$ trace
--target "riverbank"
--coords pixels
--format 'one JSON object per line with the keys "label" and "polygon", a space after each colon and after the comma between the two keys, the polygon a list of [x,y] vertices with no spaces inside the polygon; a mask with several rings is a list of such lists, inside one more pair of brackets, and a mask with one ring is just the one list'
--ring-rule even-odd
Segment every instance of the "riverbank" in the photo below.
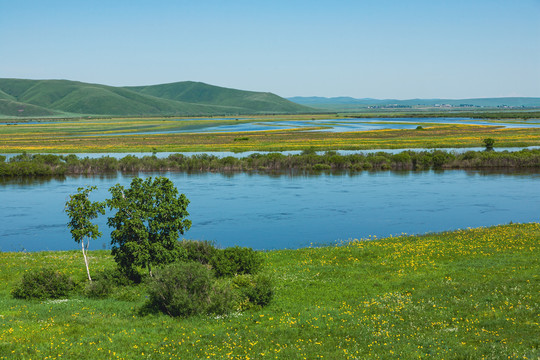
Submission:
{"label": "riverbank", "polygon": [[12,157],[6,161],[5,156],[0,156],[0,177],[53,176],[76,175],[82,174],[89,175],[113,173],[119,171],[125,173],[159,171],[192,171],[205,172],[256,171],[267,172],[300,170],[305,171],[331,171],[396,170],[465,169],[540,169],[540,149],[525,150],[510,152],[480,151],[468,151],[464,153],[457,153],[438,150],[432,151],[405,151],[395,154],[379,152],[374,153],[341,155],[334,151],[318,154],[313,150],[306,150],[299,154],[287,155],[276,153],[259,154],[255,153],[245,157],[221,157],[203,154],[190,156],[179,154],[172,154],[165,158],[159,158],[155,156],[145,156],[139,157],[128,155],[120,159],[108,156],[97,158],[80,158],[75,155],[47,155],[39,154],[33,155],[23,154]]}
{"label": "riverbank", "polygon": [[[123,359],[150,357],[154,359],[193,359],[209,357],[215,359],[316,358],[462,358],[517,359],[538,357],[540,333],[538,322],[540,295],[538,248],[540,244],[540,223],[508,225],[418,236],[403,236],[370,241],[355,241],[338,246],[264,252],[267,267],[262,271],[274,277],[276,290],[273,302],[263,309],[224,317],[202,317],[178,320],[163,315],[141,316],[137,311],[146,298],[143,286],[119,292],[108,300],[93,300],[80,296],[65,300],[33,302],[12,299],[9,293],[25,271],[47,265],[59,269],[79,281],[85,278],[84,262],[79,252],[0,253],[0,359],[42,358]],[[90,265],[94,272],[112,267],[114,263],[109,251],[90,251]]]}

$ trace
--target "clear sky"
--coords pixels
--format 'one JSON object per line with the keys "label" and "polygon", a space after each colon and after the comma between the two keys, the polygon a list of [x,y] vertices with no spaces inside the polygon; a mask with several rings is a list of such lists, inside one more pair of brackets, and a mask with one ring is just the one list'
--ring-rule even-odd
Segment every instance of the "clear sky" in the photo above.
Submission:
{"label": "clear sky", "polygon": [[272,92],[282,96],[341,96],[406,99],[413,98],[457,98],[523,96],[540,97],[540,0],[239,0],[0,0],[0,77],[40,79],[66,79],[120,86],[154,84],[190,80],[239,89]]}

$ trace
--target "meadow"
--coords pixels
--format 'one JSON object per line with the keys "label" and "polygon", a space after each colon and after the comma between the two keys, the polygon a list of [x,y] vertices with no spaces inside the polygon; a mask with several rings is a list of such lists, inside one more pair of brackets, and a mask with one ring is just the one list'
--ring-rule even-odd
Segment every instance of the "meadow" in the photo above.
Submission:
{"label": "meadow", "polygon": [[[164,359],[389,359],[397,358],[474,359],[537,359],[540,355],[540,281],[540,261],[539,257],[540,223],[504,225],[417,236],[402,235],[383,239],[372,238],[348,241],[340,245],[264,252],[265,264],[263,272],[273,277],[276,287],[273,301],[265,308],[221,316],[202,316],[184,319],[177,319],[162,315],[141,315],[140,310],[146,295],[144,285],[118,289],[109,299],[97,300],[75,294],[69,299],[42,301],[26,301],[12,298],[10,292],[26,272],[46,265],[58,269],[82,284],[86,276],[82,255],[78,252],[0,253],[0,359],[128,359],[141,358]],[[90,268],[95,272],[115,266],[109,251],[90,251]]]}
{"label": "meadow", "polygon": [[[493,119],[493,126],[468,125],[464,124],[421,123],[422,129],[395,129],[368,131],[340,132],[328,132],[306,131],[318,129],[315,123],[313,128],[295,128],[284,130],[271,130],[254,132],[208,133],[171,133],[171,131],[200,128],[203,121],[205,125],[229,125],[257,121],[268,124],[278,121],[341,118],[337,115],[320,115],[258,116],[247,119],[233,118],[186,119],[181,121],[171,118],[134,118],[61,120],[27,123],[20,121],[0,125],[0,153],[36,152],[41,153],[123,152],[169,152],[232,151],[236,152],[249,151],[268,151],[301,150],[312,148],[319,150],[344,150],[422,148],[475,147],[482,146],[484,138],[493,138],[497,147],[521,147],[535,145],[540,145],[540,128],[503,128]],[[130,134],[142,131],[163,132],[150,134]]]}

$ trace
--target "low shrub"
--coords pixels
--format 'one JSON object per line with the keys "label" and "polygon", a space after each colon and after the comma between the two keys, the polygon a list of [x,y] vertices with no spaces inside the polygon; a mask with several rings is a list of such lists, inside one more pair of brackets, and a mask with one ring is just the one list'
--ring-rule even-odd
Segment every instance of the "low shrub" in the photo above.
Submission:
{"label": "low shrub", "polygon": [[67,297],[74,286],[73,281],[66,275],[57,271],[47,268],[43,268],[36,270],[32,270],[24,274],[21,283],[12,292],[13,297],[21,299],[55,299]]}
{"label": "low shrub", "polygon": [[117,268],[113,269],[107,269],[102,271],[98,273],[93,276],[93,281],[88,283],[87,284],[84,290],[84,294],[88,297],[93,298],[105,298],[109,296],[116,288],[123,286],[132,285],[134,282],[130,279],[123,273]]}
{"label": "low shrub", "polygon": [[84,295],[90,298],[98,299],[107,298],[112,291],[113,287],[111,283],[105,280],[95,280],[91,282],[88,282],[84,290]]}
{"label": "low shrub", "polygon": [[316,164],[313,166],[313,170],[316,171],[330,170],[331,168],[331,166],[327,164]]}
{"label": "low shrub", "polygon": [[250,248],[235,246],[236,247],[231,247],[221,250],[217,250],[211,261],[212,267],[218,277],[224,277],[245,274],[255,274],[262,268],[263,259],[259,253]]}
{"label": "low shrub", "polygon": [[232,282],[233,286],[239,293],[241,299],[240,306],[245,308],[254,306],[259,307],[268,305],[273,297],[274,293],[273,284],[271,278],[268,276],[259,274],[254,276],[250,275],[240,275],[233,278]]}
{"label": "low shrub", "polygon": [[193,261],[199,262],[202,264],[210,264],[211,260],[215,254],[217,250],[214,245],[212,241],[181,240],[179,243],[182,248],[186,250],[188,260]]}
{"label": "low shrub", "polygon": [[154,277],[148,280],[148,301],[145,307],[150,310],[159,311],[174,317],[186,317],[199,314],[215,313],[222,314],[233,308],[232,291],[222,284],[217,284],[214,278],[211,270],[207,267],[197,262],[176,262],[164,268],[156,270]]}
{"label": "low shrub", "polygon": [[226,281],[218,281],[220,280],[214,282],[212,289],[210,293],[209,303],[207,311],[208,313],[217,314],[226,314],[231,312],[235,309],[237,302],[237,297],[233,291],[230,282]]}

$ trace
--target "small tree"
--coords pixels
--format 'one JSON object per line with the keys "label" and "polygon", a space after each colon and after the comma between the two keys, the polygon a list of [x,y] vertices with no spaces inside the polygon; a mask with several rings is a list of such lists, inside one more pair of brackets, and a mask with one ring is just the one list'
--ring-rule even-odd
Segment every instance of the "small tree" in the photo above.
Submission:
{"label": "small tree", "polygon": [[495,140],[491,138],[487,138],[483,140],[483,141],[486,147],[486,151],[493,151],[494,147]]}
{"label": "small tree", "polygon": [[108,225],[114,229],[111,234],[112,253],[119,267],[131,276],[136,275],[135,266],[146,267],[150,276],[152,276],[152,266],[158,264],[168,264],[183,256],[187,252],[178,244],[179,235],[190,228],[192,222],[184,218],[189,215],[186,209],[189,201],[184,194],[179,194],[172,181],[164,177],[157,177],[152,181],[151,176],[145,180],[137,177],[132,180],[130,188],[126,189],[119,184],[109,188],[112,198],[106,201],[111,210],[116,210],[116,214],[108,219]]}
{"label": "small tree", "polygon": [[[101,202],[91,202],[88,197],[89,193],[97,188],[94,186],[91,187],[83,188],[82,187],[78,188],[77,193],[71,196],[65,205],[65,211],[71,220],[67,224],[74,240],[81,245],[89,281],[92,281],[90,274],[87,255],[90,239],[94,240],[102,235],[98,228],[98,225],[92,223],[91,220],[97,217],[98,213],[103,214],[105,213],[105,203]],[[85,237],[87,240],[85,243]]]}

